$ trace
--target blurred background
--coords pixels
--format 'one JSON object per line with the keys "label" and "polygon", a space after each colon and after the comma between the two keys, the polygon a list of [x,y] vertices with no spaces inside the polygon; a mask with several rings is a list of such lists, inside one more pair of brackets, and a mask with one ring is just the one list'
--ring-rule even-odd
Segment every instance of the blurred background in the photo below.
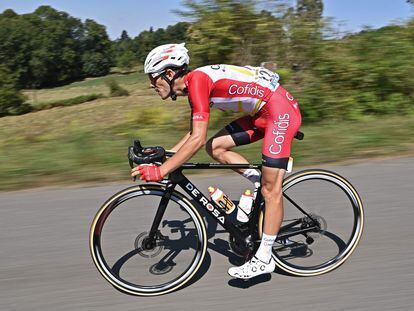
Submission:
{"label": "blurred background", "polygon": [[[174,42],[186,42],[190,52],[191,68],[216,63],[227,63],[239,65],[263,65],[279,73],[282,84],[298,99],[303,117],[304,141],[294,143],[293,154],[297,166],[314,165],[353,160],[362,161],[373,157],[414,155],[414,1],[344,1],[300,0],[239,1],[223,0],[146,2],[121,0],[110,4],[97,1],[3,1],[0,5],[0,126],[0,191],[67,183],[129,180],[129,167],[126,160],[126,150],[134,138],[139,138],[144,145],[160,145],[169,148],[188,130],[190,112],[186,99],[182,98],[175,102],[163,101],[151,90],[141,67],[146,55],[156,45]],[[213,111],[210,127],[210,135],[238,116],[232,113]],[[260,142],[240,149],[253,162],[260,162],[261,146]],[[200,151],[194,161],[210,161],[204,150]]]}

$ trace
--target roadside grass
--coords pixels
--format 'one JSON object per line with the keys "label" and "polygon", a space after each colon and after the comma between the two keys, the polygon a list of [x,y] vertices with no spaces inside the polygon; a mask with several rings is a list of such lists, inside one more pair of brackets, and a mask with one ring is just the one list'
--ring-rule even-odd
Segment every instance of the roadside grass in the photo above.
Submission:
{"label": "roadside grass", "polygon": [[147,78],[144,73],[136,72],[125,74],[111,74],[104,77],[92,78],[88,78],[82,81],[75,82],[67,85],[50,89],[44,89],[38,90],[34,89],[30,90],[24,90],[23,92],[28,99],[27,102],[36,108],[36,106],[42,103],[70,99],[74,97],[89,95],[90,93],[103,94],[108,97],[109,93],[108,82],[112,80],[119,84],[128,91],[137,95],[150,94],[148,87]]}
{"label": "roadside grass", "polygon": [[43,102],[38,104],[34,107],[33,107],[35,111],[39,110],[50,109],[56,107],[61,107],[77,105],[83,103],[95,100],[104,97],[102,94],[96,94],[92,93],[94,94],[82,95],[68,99],[54,100],[56,101],[47,102]]}
{"label": "roadside grass", "polygon": [[[144,84],[142,82],[128,97],[103,98],[78,105],[66,107],[59,107],[18,116],[0,118],[0,190],[8,190],[83,182],[94,183],[112,181],[129,180],[129,168],[126,156],[127,147],[137,138],[141,139],[143,145],[161,145],[170,149],[188,130],[190,110],[187,101],[181,97],[177,102],[163,101],[146,89],[142,90]],[[414,154],[414,115],[400,117],[366,117],[358,121],[336,122],[302,126],[306,138],[302,141],[295,141],[293,145],[293,155],[295,159],[295,167],[307,165],[318,165],[352,159],[363,159],[382,156],[393,156],[403,154]],[[237,116],[214,110],[209,132],[209,136]],[[261,156],[261,142],[237,148],[252,162],[259,163]],[[203,149],[191,161],[212,161]]]}
{"label": "roadside grass", "polygon": [[[107,97],[71,106],[53,108],[18,116],[0,118],[0,191],[33,187],[88,182],[94,183],[112,181],[129,180],[129,168],[126,156],[127,147],[138,137],[144,146],[159,145],[170,148],[185,134],[189,127],[190,110],[186,99],[180,98],[175,102],[163,101],[148,87],[146,75],[135,72],[126,74],[112,74],[105,77],[84,80],[53,89],[38,90],[34,93],[36,101],[32,101],[32,105],[50,102],[72,103],[74,98],[94,93],[109,96],[108,81],[113,80],[129,92],[130,96],[120,97]],[[296,167],[329,163],[356,159],[361,160],[374,157],[414,154],[414,115],[395,117],[386,116],[378,117],[368,116],[353,122],[348,121],[306,125],[300,129],[305,133],[304,141],[295,141],[293,145],[293,155]],[[213,110],[210,123],[209,137],[239,115]],[[237,148],[250,162],[261,163],[261,141],[250,145]],[[212,161],[203,149],[191,161]]]}

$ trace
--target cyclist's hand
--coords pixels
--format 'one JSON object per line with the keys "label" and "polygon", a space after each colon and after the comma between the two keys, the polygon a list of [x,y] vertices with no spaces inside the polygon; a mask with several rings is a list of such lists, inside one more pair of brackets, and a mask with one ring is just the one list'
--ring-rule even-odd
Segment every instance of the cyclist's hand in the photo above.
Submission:
{"label": "cyclist's hand", "polygon": [[159,166],[152,164],[141,164],[133,170],[131,176],[134,177],[138,175],[139,173],[141,181],[142,180],[144,180],[148,182],[153,181],[153,182],[160,181],[163,179],[160,168]]}

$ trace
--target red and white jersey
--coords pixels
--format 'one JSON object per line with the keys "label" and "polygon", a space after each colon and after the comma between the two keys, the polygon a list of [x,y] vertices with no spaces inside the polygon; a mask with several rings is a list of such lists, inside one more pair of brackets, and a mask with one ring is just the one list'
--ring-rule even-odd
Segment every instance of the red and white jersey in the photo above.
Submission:
{"label": "red and white jersey", "polygon": [[238,112],[244,112],[253,116],[262,108],[279,86],[279,75],[265,68],[247,66],[243,67],[219,64],[197,68],[186,75],[184,80],[187,88],[189,99],[193,114],[193,120],[204,121],[208,121],[210,109],[209,107]]}

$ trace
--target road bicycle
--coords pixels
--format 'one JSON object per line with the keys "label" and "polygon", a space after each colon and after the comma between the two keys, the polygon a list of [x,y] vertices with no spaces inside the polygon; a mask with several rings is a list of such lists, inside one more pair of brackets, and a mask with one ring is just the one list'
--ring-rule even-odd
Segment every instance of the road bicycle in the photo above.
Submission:
{"label": "road bicycle", "polygon": [[[203,194],[199,188],[184,175],[183,170],[237,169],[244,168],[262,169],[260,164],[250,164],[185,163],[160,183],[134,185],[115,194],[105,202],[94,217],[90,231],[90,249],[94,264],[105,279],[117,289],[128,294],[143,296],[154,296],[172,292],[186,284],[194,277],[201,266],[207,250],[208,239],[205,222],[200,212],[209,215],[229,233],[228,244],[233,253],[246,259],[252,256],[260,243],[265,211],[265,204],[259,187],[247,224],[238,222],[233,214],[227,214],[220,206]],[[307,277],[324,274],[337,268],[344,263],[353,252],[360,241],[364,224],[364,215],[362,202],[355,188],[344,178],[333,172],[319,169],[307,169],[290,175],[284,179],[283,190],[285,217],[272,250],[277,269],[291,275]],[[135,164],[152,163],[160,164],[174,154],[166,151],[161,147],[142,147],[139,141],[135,141],[128,154],[130,166]],[[296,138],[303,138],[303,134],[299,132]],[[179,185],[186,195],[176,189]]]}

